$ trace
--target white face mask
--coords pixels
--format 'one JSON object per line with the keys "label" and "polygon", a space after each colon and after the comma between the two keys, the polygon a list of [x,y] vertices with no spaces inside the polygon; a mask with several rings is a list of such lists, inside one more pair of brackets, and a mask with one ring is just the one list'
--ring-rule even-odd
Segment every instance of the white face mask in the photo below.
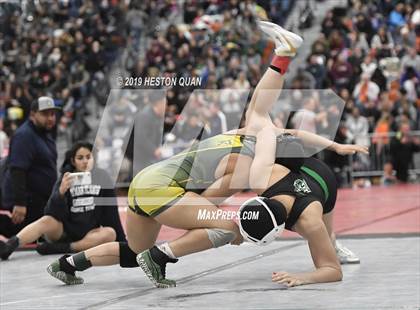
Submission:
{"label": "white face mask", "polygon": [[260,240],[257,239],[250,236],[243,228],[240,219],[239,224],[240,232],[244,239],[255,244],[260,246],[269,244],[279,235],[284,231],[285,223],[278,225],[273,213],[272,212],[264,201],[264,197],[253,197],[244,202],[239,209],[240,216],[243,209],[252,202],[256,201],[266,209],[270,216],[272,220],[274,228],[268,233]]}

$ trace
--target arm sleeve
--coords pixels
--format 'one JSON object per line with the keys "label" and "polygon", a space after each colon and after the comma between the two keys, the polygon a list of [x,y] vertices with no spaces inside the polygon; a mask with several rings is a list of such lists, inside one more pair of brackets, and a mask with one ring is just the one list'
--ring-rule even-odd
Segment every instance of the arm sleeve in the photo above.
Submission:
{"label": "arm sleeve", "polygon": [[11,167],[10,173],[12,186],[13,196],[14,205],[25,206],[27,205],[26,196],[26,174],[25,170],[19,168],[13,167]]}
{"label": "arm sleeve", "polygon": [[54,186],[52,192],[52,193],[48,201],[44,211],[45,215],[50,215],[59,220],[63,222],[65,218],[66,218],[70,215],[69,214],[67,206],[67,198],[60,195],[59,188],[61,183],[62,177],[62,175],[57,181]]}
{"label": "arm sleeve", "polygon": [[15,205],[27,206],[26,195],[27,190],[26,183],[26,172],[30,167],[32,163],[35,156],[34,144],[33,144],[29,135],[19,132],[17,132],[13,137],[11,141],[10,148],[10,153],[8,159],[8,165],[10,170],[12,189],[12,196]]}
{"label": "arm sleeve", "polygon": [[36,152],[34,144],[30,135],[26,134],[18,133],[13,137],[11,145],[9,158],[8,163],[11,168],[19,168],[26,171],[30,168],[34,160]]}

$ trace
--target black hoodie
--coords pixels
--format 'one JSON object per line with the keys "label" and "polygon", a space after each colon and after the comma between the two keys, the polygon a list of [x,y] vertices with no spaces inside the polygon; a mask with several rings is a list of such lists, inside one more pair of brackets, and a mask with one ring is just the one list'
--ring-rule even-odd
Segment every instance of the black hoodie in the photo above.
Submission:
{"label": "black hoodie", "polygon": [[69,236],[72,241],[76,241],[81,239],[91,230],[103,226],[111,227],[115,230],[117,237],[117,241],[125,241],[125,235],[121,225],[115,191],[112,185],[111,180],[106,171],[96,168],[91,171],[92,177],[92,185],[83,185],[73,186],[67,191],[63,197],[59,194],[59,189],[64,172],[74,172],[69,166],[62,170],[62,174],[54,185],[53,191],[45,208],[44,213],[53,217],[62,222],[65,234]]}

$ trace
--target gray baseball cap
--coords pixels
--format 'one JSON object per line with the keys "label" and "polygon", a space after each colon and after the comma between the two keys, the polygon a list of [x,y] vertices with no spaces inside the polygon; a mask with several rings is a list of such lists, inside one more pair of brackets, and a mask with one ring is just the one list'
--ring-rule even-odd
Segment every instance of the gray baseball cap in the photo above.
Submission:
{"label": "gray baseball cap", "polygon": [[55,107],[54,101],[51,97],[43,96],[42,96],[32,103],[31,108],[32,111],[38,111],[53,110],[51,109],[57,110],[61,110],[61,108],[56,106]]}

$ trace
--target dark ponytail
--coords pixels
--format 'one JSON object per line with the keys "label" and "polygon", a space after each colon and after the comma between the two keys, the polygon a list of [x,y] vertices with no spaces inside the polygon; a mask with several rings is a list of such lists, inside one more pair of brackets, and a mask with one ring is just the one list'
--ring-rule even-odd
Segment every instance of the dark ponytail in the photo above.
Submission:
{"label": "dark ponytail", "polygon": [[278,142],[276,152],[276,158],[275,163],[286,167],[292,171],[299,172],[301,166],[303,165],[305,156],[305,152],[302,141],[299,138],[289,134],[284,134]]}

